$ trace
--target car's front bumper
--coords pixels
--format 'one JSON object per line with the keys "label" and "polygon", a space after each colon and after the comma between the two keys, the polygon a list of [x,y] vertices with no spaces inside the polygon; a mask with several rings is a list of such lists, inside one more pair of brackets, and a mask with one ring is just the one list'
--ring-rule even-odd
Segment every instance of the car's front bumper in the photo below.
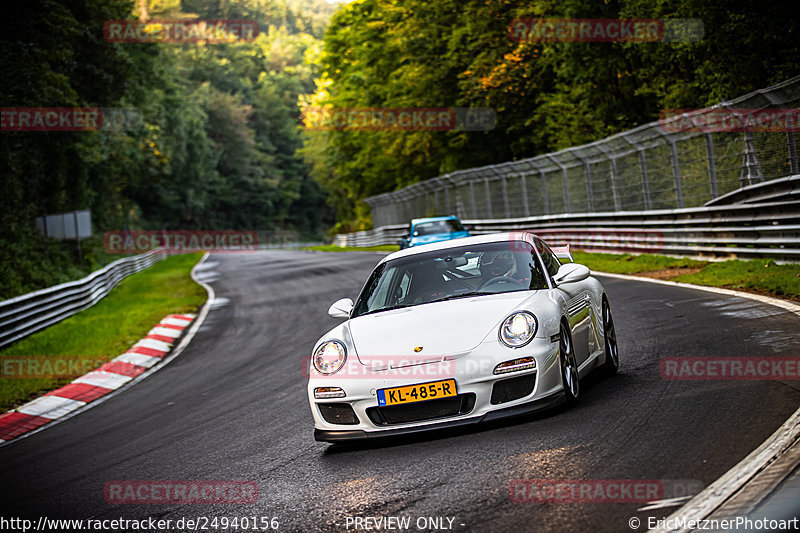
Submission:
{"label": "car's front bumper", "polygon": [[449,429],[476,424],[483,422],[533,413],[555,407],[564,403],[564,395],[559,391],[548,396],[521,404],[490,411],[480,416],[476,416],[446,420],[436,423],[430,423],[419,426],[412,426],[376,431],[369,431],[361,429],[346,430],[332,429],[314,429],[314,437],[317,441],[334,443],[373,438],[383,438],[413,434],[427,431]]}

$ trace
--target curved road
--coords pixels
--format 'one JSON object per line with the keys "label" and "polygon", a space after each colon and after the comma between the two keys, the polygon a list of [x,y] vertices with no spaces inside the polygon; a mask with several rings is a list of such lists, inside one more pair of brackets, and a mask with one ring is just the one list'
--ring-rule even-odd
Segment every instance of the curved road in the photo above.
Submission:
{"label": "curved road", "polygon": [[[402,516],[417,517],[452,517],[455,531],[628,531],[629,517],[666,516],[675,508],[637,513],[638,503],[514,503],[508,495],[511,480],[531,478],[604,479],[695,479],[707,486],[766,439],[800,404],[799,382],[665,381],[659,375],[659,359],[668,356],[796,355],[800,346],[797,317],[783,310],[749,300],[649,283],[603,278],[615,313],[622,360],[620,374],[611,378],[589,377],[578,407],[459,431],[353,446],[315,443],[300,362],[317,338],[337,322],[326,315],[329,304],[340,297],[355,296],[380,255],[273,251],[242,255],[212,255],[201,272],[217,293],[218,302],[185,352],[162,370],[85,413],[0,449],[2,516],[63,518],[188,518],[200,516],[277,516],[281,531],[343,531],[350,516]],[[259,484],[260,499],[253,505],[109,505],[103,499],[103,486],[109,480],[195,480],[250,480]]]}

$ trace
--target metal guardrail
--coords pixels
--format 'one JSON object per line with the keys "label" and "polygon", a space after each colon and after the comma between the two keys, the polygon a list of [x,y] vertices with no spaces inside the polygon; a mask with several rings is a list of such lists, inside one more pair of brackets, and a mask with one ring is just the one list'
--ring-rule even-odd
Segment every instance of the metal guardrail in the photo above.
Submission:
{"label": "metal guardrail", "polygon": [[[708,258],[765,257],[788,261],[800,261],[800,201],[793,197],[800,186],[800,174],[746,188],[726,198],[737,203],[678,209],[572,214],[500,219],[463,220],[464,225],[475,235],[506,231],[532,230],[553,245],[571,244],[574,248],[592,252],[639,253],[643,252]],[[336,244],[351,246],[369,246],[381,244],[397,244],[409,226],[401,224],[337,236]]]}
{"label": "metal guardrail", "polygon": [[0,348],[4,347],[66,318],[93,305],[105,296],[126,277],[145,269],[166,257],[166,251],[162,248],[135,256],[121,259],[114,262],[82,279],[57,285],[0,302]]}
{"label": "metal guardrail", "polygon": [[[457,171],[411,185],[400,190],[367,198],[375,227],[390,227],[419,217],[454,214],[463,219],[493,219],[569,213],[589,213],[697,207],[739,188],[800,172],[797,135],[790,127],[785,131],[723,131],[681,130],[656,121],[593,143],[521,160]],[[742,109],[757,110],[800,107],[800,80],[799,76],[779,84],[703,110],[678,116],[691,117],[713,112],[719,118],[740,120]]]}

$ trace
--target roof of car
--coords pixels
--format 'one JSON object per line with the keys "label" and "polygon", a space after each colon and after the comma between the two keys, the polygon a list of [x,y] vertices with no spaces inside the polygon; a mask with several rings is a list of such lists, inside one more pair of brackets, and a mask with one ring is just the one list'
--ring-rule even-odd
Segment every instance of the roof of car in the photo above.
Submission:
{"label": "roof of car", "polygon": [[452,219],[458,220],[458,216],[451,215],[447,216],[432,217],[412,219],[411,222],[412,225],[420,223],[436,221],[447,220],[454,220]]}
{"label": "roof of car", "polygon": [[524,231],[515,231],[511,232],[495,233],[449,240],[407,248],[390,254],[382,259],[378,264],[391,260],[399,258],[437,250],[444,250],[456,247],[496,242],[504,242],[524,240],[535,235],[533,233]]}

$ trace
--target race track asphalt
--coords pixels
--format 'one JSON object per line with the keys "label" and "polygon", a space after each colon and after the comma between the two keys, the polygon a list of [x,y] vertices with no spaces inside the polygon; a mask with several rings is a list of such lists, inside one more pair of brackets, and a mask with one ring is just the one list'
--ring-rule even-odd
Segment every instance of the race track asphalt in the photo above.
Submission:
{"label": "race track asphalt", "polygon": [[[639,503],[516,503],[509,497],[509,483],[519,479],[592,479],[695,480],[708,485],[762,443],[800,404],[800,381],[673,381],[660,377],[659,360],[669,356],[796,356],[800,347],[798,318],[784,310],[746,299],[684,288],[602,277],[614,311],[621,353],[621,371],[614,377],[589,376],[579,406],[465,429],[355,445],[315,443],[302,366],[317,338],[338,322],[326,316],[329,304],[342,297],[355,297],[381,254],[267,251],[250,254],[212,255],[200,271],[219,299],[189,347],[166,367],[94,408],[43,431],[0,448],[2,517],[112,518],[277,517],[280,531],[344,531],[351,517],[410,516],[412,532],[419,517],[451,517],[454,531],[629,531],[629,517],[667,516],[674,508],[638,513]],[[111,480],[244,480],[258,483],[260,499],[253,505],[108,505],[102,487]]]}

